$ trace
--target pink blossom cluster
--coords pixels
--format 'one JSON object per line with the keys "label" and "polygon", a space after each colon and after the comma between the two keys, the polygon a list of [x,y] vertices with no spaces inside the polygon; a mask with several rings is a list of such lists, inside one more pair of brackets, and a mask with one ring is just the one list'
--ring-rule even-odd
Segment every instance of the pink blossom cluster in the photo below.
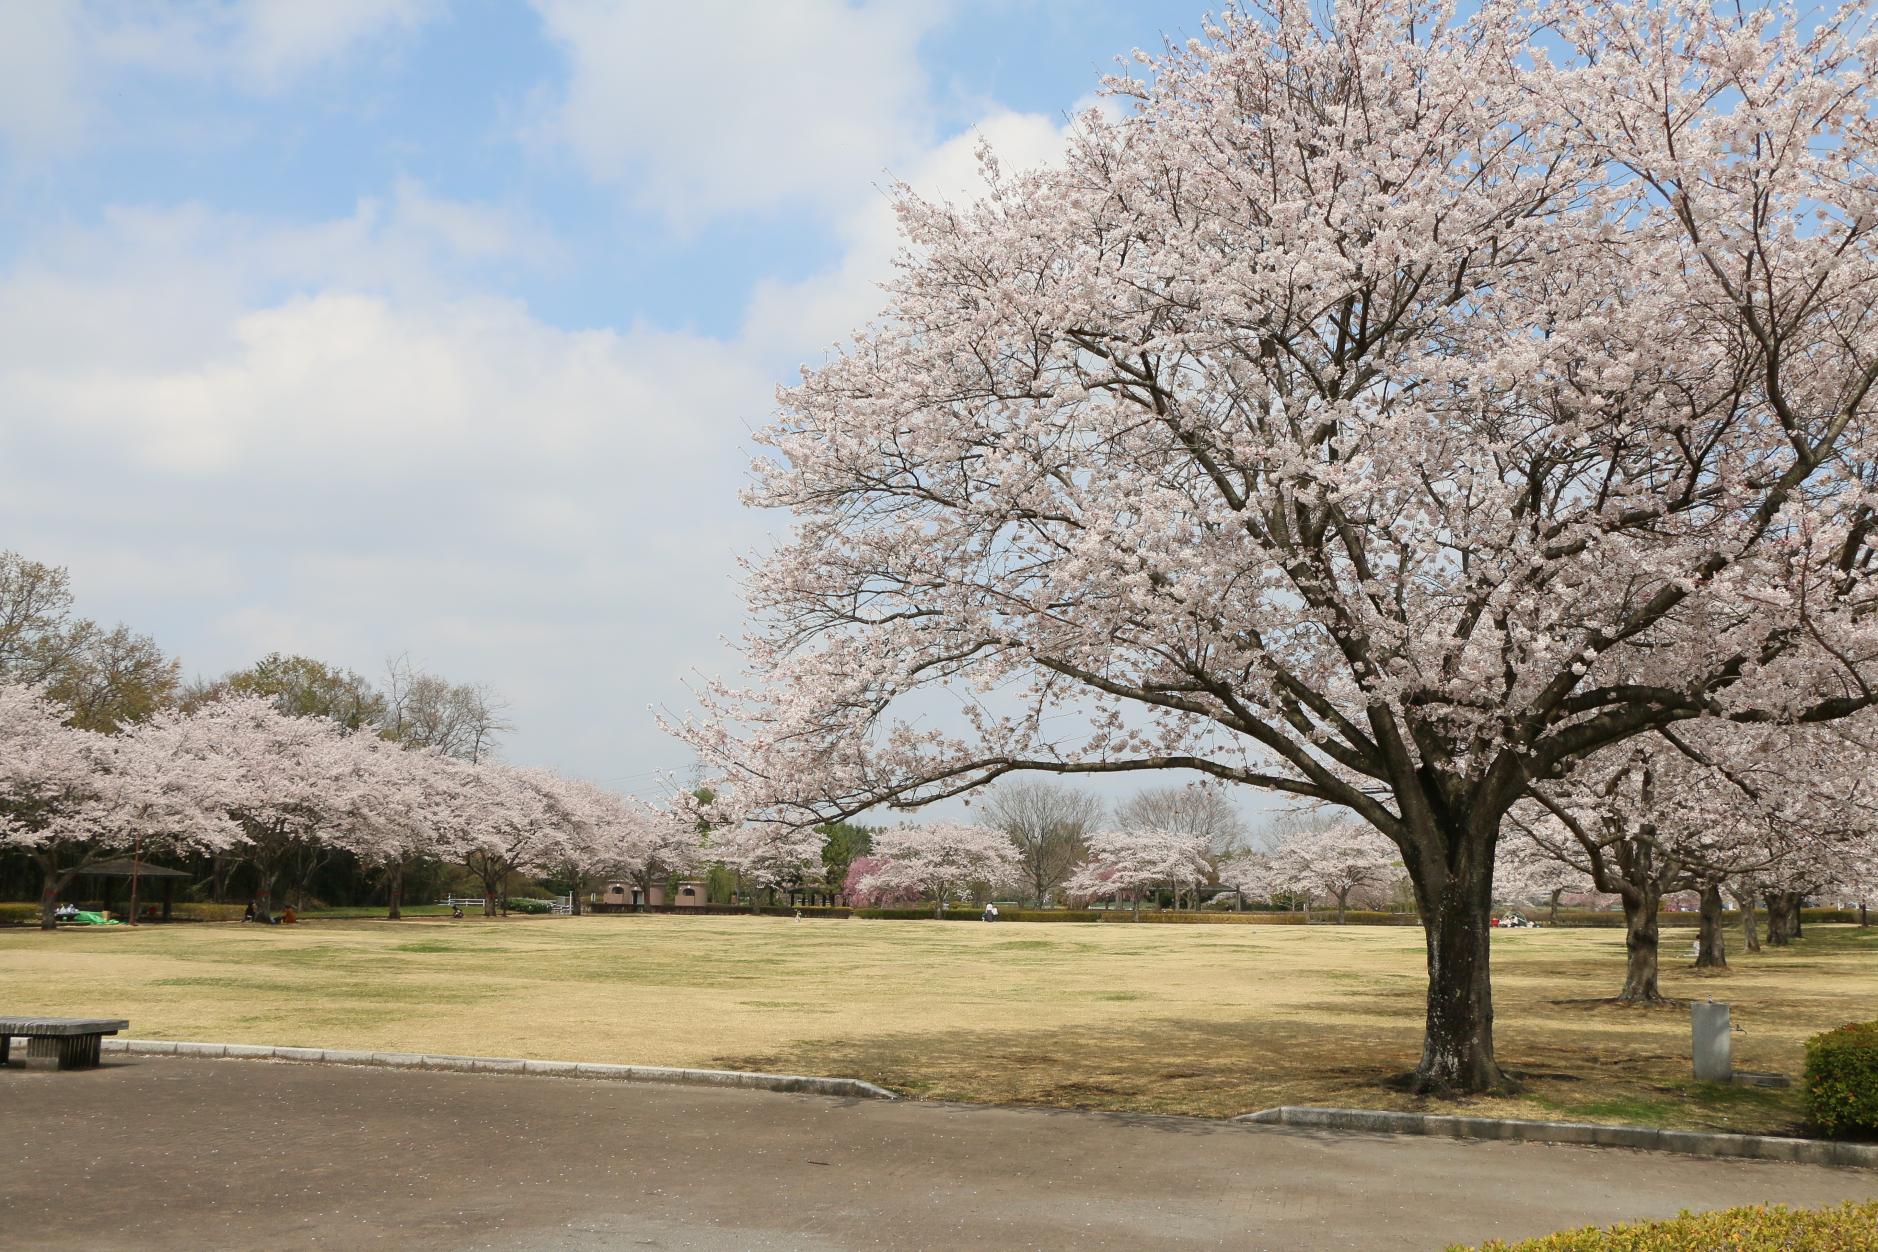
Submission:
{"label": "pink blossom cluster", "polygon": [[625,874],[656,866],[680,871],[695,863],[696,838],[678,815],[545,770],[460,761],[433,750],[404,748],[368,730],[350,733],[328,718],[286,716],[265,698],[222,697],[193,712],[165,711],[110,736],[68,726],[69,713],[28,687],[0,683],[0,848],[25,850],[42,867],[46,908],[76,873],[100,860],[133,852],[233,852],[255,862],[266,885],[288,852],[311,845],[342,848],[394,875],[416,856],[462,861],[485,874],[493,890],[517,870],[567,875]]}

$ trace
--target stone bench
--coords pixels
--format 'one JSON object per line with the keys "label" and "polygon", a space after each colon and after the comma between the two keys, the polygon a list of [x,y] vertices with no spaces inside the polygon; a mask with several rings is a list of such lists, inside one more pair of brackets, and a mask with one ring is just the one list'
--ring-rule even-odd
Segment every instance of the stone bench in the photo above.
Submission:
{"label": "stone bench", "polygon": [[128,1020],[100,1019],[73,1019],[0,1016],[0,1066],[7,1065],[12,1037],[26,1037],[25,1067],[65,1070],[89,1068],[99,1065],[102,1037],[128,1028]]}

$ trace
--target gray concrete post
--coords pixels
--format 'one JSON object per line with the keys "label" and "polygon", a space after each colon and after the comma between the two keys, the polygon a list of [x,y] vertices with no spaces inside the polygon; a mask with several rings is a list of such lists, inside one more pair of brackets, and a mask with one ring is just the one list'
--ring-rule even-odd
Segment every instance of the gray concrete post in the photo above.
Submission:
{"label": "gray concrete post", "polygon": [[1729,1003],[1705,1002],[1692,1002],[1692,1050],[1695,1076],[1698,1080],[1716,1082],[1732,1082],[1732,1032]]}

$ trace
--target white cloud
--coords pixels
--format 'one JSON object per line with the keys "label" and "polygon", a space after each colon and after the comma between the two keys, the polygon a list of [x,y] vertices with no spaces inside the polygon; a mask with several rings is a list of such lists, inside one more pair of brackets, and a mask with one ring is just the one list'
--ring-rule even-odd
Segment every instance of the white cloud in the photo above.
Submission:
{"label": "white cloud", "polygon": [[415,29],[443,13],[446,0],[211,0],[207,3],[158,2],[112,3],[96,0],[81,6],[87,43],[101,65],[187,78],[225,78],[253,92],[279,91],[307,74],[377,39]]}
{"label": "white cloud", "polygon": [[[883,191],[850,210],[842,220],[843,257],[838,266],[798,281],[761,280],[753,287],[743,335],[752,346],[773,351],[836,344],[877,316],[885,301],[880,285],[890,274],[891,262],[899,246],[898,227],[890,198]],[[1006,172],[1055,163],[1063,158],[1068,127],[1040,114],[992,113],[970,129],[918,155],[893,173],[920,195],[931,200],[969,202],[985,191],[978,155],[981,143],[988,146]]]}
{"label": "white cloud", "polygon": [[226,83],[260,95],[282,91],[365,45],[418,27],[445,11],[443,0],[16,0],[0,5],[0,138],[16,151],[37,157],[80,145],[108,111],[106,101],[118,78],[126,73]]}
{"label": "white cloud", "polygon": [[226,57],[238,75],[255,87],[275,91],[314,68],[367,41],[394,31],[412,30],[438,15],[444,7],[442,0],[238,0],[225,9]]}
{"label": "white cloud", "polygon": [[[585,162],[683,216],[809,200],[834,222],[844,259],[808,281],[754,283],[740,336],[727,341],[640,325],[580,331],[557,328],[491,291],[489,268],[559,264],[557,244],[527,212],[447,199],[406,180],[328,220],[282,224],[191,205],[107,210],[98,226],[45,228],[0,277],[0,531],[7,545],[72,566],[85,609],[151,630],[197,673],[217,673],[273,648],[302,648],[369,673],[401,651],[454,677],[492,683],[514,703],[518,757],[613,780],[685,763],[644,712],[646,703],[686,705],[685,676],[735,670],[717,639],[742,628],[734,558],[782,519],[748,516],[737,503],[748,428],[766,419],[781,357],[807,355],[869,319],[896,242],[891,210],[875,186],[898,174],[929,196],[970,196],[979,185],[974,150],[981,134],[1009,168],[1057,158],[1064,134],[1057,120],[994,111],[968,133],[932,142],[915,47],[932,11],[821,2],[759,8],[716,23],[680,7],[543,0],[544,15],[574,67],[551,122]],[[112,53],[129,65],[166,40],[191,74],[302,73],[231,36],[144,24]],[[340,21],[353,46],[373,34]]]}
{"label": "white cloud", "polygon": [[75,14],[68,6],[52,3],[16,3],[0,5],[0,139],[15,148],[36,154],[72,142],[82,131],[88,117],[87,104],[80,89],[80,53]]}
{"label": "white cloud", "polygon": [[889,165],[917,150],[929,137],[925,107],[926,81],[916,45],[947,13],[944,0],[922,3],[783,0],[751,5],[725,0],[534,0],[547,32],[568,58],[568,80],[537,130],[537,138],[569,148],[591,176],[627,187],[636,200],[664,211],[672,221],[768,209],[789,202],[845,205]]}
{"label": "white cloud", "polygon": [[[128,618],[182,656],[192,672],[218,673],[271,648],[304,648],[367,672],[402,650],[454,677],[490,682],[507,694],[525,731],[517,755],[600,776],[684,761],[644,712],[647,703],[683,703],[686,672],[727,668],[717,638],[738,620],[733,557],[756,537],[735,499],[745,426],[767,407],[771,381],[729,344],[645,327],[571,332],[542,323],[517,303],[457,289],[447,274],[366,282],[378,257],[410,246],[422,257],[461,249],[450,211],[428,244],[421,236],[433,213],[401,214],[395,193],[381,212],[280,230],[202,210],[116,214],[102,228],[35,246],[33,265],[0,276],[0,530],[9,546],[72,566],[86,611]],[[265,293],[281,281],[305,288],[282,297]]]}

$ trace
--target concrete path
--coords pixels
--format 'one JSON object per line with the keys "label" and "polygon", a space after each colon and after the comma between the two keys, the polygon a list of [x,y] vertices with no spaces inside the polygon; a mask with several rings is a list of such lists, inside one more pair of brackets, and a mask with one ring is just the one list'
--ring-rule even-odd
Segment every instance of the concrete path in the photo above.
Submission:
{"label": "concrete path", "polygon": [[1448,1242],[1531,1235],[1563,1227],[1765,1200],[1811,1206],[1878,1195],[1878,1173],[1753,1162],[1695,1160],[1617,1150],[1334,1134],[1180,1119],[985,1108],[531,1077],[394,1071],[267,1062],[118,1057],[94,1072],[0,1072],[0,1246],[501,1248],[1110,1248],[1439,1249]]}

